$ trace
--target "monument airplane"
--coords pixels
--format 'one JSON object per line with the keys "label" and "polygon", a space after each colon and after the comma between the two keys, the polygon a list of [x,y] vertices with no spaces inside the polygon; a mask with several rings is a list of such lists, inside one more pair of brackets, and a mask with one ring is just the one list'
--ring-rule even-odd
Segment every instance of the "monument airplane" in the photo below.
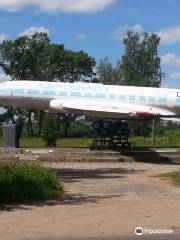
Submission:
{"label": "monument airplane", "polygon": [[27,109],[52,110],[50,111],[84,115],[103,118],[116,119],[126,119],[132,117],[151,117],[180,118],[180,90],[176,89],[162,88],[136,87],[107,85],[91,83],[80,83],[82,82],[74,83],[51,82],[31,81],[8,81],[0,84],[0,104],[3,106],[9,106]]}

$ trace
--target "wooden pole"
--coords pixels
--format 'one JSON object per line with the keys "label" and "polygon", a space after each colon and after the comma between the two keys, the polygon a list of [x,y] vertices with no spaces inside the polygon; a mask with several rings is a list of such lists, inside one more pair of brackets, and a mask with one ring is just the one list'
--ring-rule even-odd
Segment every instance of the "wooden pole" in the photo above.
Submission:
{"label": "wooden pole", "polygon": [[152,145],[154,148],[154,144],[155,132],[155,118],[153,118],[152,121]]}

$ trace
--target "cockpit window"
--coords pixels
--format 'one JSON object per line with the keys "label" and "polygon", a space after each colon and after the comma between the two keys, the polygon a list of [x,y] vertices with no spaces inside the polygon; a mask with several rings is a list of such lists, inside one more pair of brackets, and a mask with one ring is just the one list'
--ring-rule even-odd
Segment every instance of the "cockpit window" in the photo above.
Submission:
{"label": "cockpit window", "polygon": [[180,97],[180,92],[177,92],[177,97]]}

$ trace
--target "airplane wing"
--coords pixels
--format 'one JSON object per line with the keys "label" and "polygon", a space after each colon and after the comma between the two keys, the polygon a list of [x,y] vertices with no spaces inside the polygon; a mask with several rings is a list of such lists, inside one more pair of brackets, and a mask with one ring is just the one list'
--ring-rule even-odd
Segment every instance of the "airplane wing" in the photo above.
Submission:
{"label": "airplane wing", "polygon": [[51,100],[50,105],[50,106],[52,110],[65,112],[76,114],[80,114],[98,117],[113,118],[117,118],[133,116],[147,117],[159,116],[170,117],[174,116],[174,113],[168,110],[150,106],[146,105],[142,105],[125,103],[120,103],[96,101],[80,101],[82,100],[76,101],[64,101],[56,99],[55,100]]}

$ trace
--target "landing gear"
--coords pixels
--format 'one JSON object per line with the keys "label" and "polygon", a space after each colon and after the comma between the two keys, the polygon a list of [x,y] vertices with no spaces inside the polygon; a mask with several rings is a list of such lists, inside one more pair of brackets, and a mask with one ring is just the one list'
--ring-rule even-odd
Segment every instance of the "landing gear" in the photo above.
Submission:
{"label": "landing gear", "polygon": [[99,149],[119,149],[123,147],[129,147],[130,145],[128,140],[129,134],[128,123],[125,121],[94,121],[92,124],[92,133],[93,141],[92,148]]}

